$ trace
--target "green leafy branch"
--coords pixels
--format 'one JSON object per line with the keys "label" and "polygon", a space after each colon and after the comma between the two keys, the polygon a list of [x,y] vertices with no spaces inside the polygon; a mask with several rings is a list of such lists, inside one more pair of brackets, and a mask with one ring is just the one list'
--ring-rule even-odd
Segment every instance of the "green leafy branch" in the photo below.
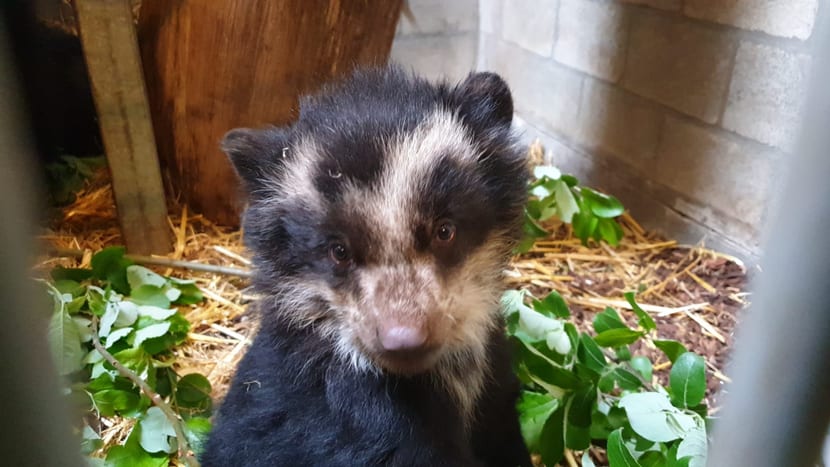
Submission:
{"label": "green leafy branch", "polygon": [[93,346],[101,355],[110,364],[123,376],[127,378],[135,384],[146,396],[150,398],[154,405],[160,409],[167,418],[175,432],[178,446],[178,457],[185,460],[188,465],[199,465],[189,453],[190,449],[182,427],[181,421],[175,411],[164,401],[162,397],[151,388],[142,378],[126,367],[107,351],[101,343],[98,334],[98,316],[93,316],[91,322],[92,334],[91,334]]}
{"label": "green leafy branch", "polygon": [[555,217],[567,224],[572,224],[573,234],[585,244],[590,239],[597,241],[602,240],[615,247],[623,236],[623,230],[614,218],[623,214],[624,209],[619,200],[614,197],[580,185],[578,180],[572,175],[563,174],[554,166],[536,166],[533,171],[535,179],[529,186],[530,198],[526,206],[523,230],[524,238],[516,249],[519,253],[528,251],[537,239],[551,235],[541,224],[545,221]]}
{"label": "green leafy branch", "polygon": [[52,280],[45,285],[55,304],[50,322],[49,339],[55,362],[67,385],[66,394],[83,413],[81,428],[83,453],[88,454],[101,450],[103,443],[94,422],[98,418],[120,417],[137,420],[123,445],[110,446],[102,452],[104,459],[94,458],[90,462],[110,466],[167,466],[173,453],[188,465],[198,465],[191,451],[198,453],[210,428],[211,385],[203,375],[196,373],[180,376],[172,368],[174,361],[173,350],[186,339],[191,324],[177,311],[176,306],[195,304],[203,299],[201,292],[192,281],[163,276],[134,263],[125,256],[122,247],[104,249],[93,256],[90,269],[58,268],[52,271]]}
{"label": "green leafy branch", "polygon": [[[608,308],[593,318],[594,336],[579,331],[569,320],[570,312],[563,298],[554,291],[541,301],[521,291],[508,291],[503,295],[502,303],[507,322],[507,333],[515,349],[516,371],[524,387],[518,407],[523,435],[530,449],[540,454],[546,465],[555,465],[563,458],[566,449],[586,452],[581,459],[585,467],[594,465],[586,450],[593,444],[606,446],[611,467],[705,466],[707,445],[705,419],[708,409],[703,402],[706,386],[704,358],[689,351],[678,341],[656,339],[656,325],[652,317],[638,306],[632,292],[625,295],[637,319],[637,327],[630,328],[615,310]],[[663,352],[672,363],[668,387],[661,386],[655,377],[651,360],[645,355],[632,356],[631,345],[641,340]]]}

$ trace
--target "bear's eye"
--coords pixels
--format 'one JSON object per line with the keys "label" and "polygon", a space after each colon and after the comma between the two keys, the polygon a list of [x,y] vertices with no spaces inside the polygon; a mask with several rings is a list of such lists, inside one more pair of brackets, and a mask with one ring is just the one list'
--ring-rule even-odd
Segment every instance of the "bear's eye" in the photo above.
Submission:
{"label": "bear's eye", "polygon": [[343,242],[336,241],[329,244],[329,257],[336,265],[340,266],[344,265],[350,261],[351,257],[350,253],[347,247]]}
{"label": "bear's eye", "polygon": [[443,221],[439,223],[438,227],[435,231],[435,240],[440,244],[447,245],[453,242],[455,238],[456,234],[456,226],[452,222],[448,221]]}

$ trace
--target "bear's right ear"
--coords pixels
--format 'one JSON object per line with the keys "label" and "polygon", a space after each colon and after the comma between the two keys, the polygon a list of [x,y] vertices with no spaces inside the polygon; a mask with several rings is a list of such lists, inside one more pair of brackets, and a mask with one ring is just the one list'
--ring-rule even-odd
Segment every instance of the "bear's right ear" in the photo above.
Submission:
{"label": "bear's right ear", "polygon": [[276,128],[256,129],[238,128],[228,132],[222,139],[221,148],[228,156],[235,170],[241,179],[249,196],[254,196],[268,181],[280,175],[283,164],[283,155],[288,146],[288,140],[283,130]]}

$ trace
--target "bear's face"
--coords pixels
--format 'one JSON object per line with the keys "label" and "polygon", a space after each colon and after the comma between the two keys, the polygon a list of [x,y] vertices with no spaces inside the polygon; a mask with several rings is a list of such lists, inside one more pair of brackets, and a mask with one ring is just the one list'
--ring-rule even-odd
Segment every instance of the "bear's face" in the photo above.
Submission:
{"label": "bear's face", "polygon": [[330,341],[338,354],[359,368],[409,375],[426,372],[440,364],[484,354],[485,340],[499,322],[498,297],[502,289],[501,274],[518,234],[526,190],[526,163],[510,132],[512,104],[506,84],[494,74],[475,73],[457,87],[435,86],[392,69],[358,73],[350,80],[302,103],[299,121],[287,129],[233,130],[222,142],[249,193],[244,225],[246,242],[254,254],[256,269],[255,286],[282,321],[294,326],[309,326]]}

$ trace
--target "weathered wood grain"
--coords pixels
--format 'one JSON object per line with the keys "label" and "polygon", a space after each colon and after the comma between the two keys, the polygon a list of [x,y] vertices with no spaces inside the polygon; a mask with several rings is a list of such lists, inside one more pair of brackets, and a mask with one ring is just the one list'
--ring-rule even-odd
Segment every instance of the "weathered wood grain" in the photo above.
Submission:
{"label": "weathered wood grain", "polygon": [[192,207],[216,222],[235,225],[238,221],[239,201],[235,174],[218,147],[222,134],[235,127],[288,124],[296,115],[299,94],[314,90],[324,82],[348,72],[355,66],[384,63],[388,56],[401,6],[401,0],[143,0],[139,23],[139,36],[159,151],[172,185],[179,189]]}
{"label": "weathered wood grain", "polygon": [[123,236],[128,250],[136,254],[165,253],[171,249],[165,198],[143,76],[134,23],[129,0],[76,0],[75,5],[80,35],[89,72],[105,150],[112,177],[112,182]]}

